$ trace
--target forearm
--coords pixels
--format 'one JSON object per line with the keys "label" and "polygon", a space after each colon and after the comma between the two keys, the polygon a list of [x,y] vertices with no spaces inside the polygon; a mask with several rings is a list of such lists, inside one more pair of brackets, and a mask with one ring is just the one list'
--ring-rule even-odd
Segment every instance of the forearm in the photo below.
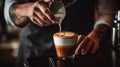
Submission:
{"label": "forearm", "polygon": [[20,26],[24,26],[25,25],[30,21],[28,16],[29,12],[29,7],[31,4],[32,3],[27,3],[23,4],[21,3],[17,4],[19,3],[15,3],[11,5],[13,6],[10,7],[10,14],[11,18],[15,25]]}

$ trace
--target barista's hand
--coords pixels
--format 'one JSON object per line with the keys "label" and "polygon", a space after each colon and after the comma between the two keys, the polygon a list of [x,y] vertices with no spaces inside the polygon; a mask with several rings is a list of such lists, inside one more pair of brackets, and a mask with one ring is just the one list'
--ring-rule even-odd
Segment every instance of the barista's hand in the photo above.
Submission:
{"label": "barista's hand", "polygon": [[30,5],[32,6],[29,8],[29,15],[28,15],[31,21],[36,24],[42,27],[45,26],[52,25],[50,24],[55,24],[57,21],[54,16],[51,12],[47,5],[48,2],[50,2],[50,0],[46,0],[42,1],[38,1]]}
{"label": "barista's hand", "polygon": [[75,51],[76,56],[77,55],[81,53],[83,55],[85,55],[89,52],[93,54],[95,54],[98,49],[99,49],[99,45],[100,39],[94,31],[94,30],[87,35],[89,36],[80,35],[78,36],[78,40],[77,45],[78,45]]}

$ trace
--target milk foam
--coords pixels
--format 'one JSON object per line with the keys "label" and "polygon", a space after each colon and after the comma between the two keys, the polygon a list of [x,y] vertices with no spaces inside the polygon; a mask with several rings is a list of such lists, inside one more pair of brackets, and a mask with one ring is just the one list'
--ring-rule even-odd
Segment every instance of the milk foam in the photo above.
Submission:
{"label": "milk foam", "polygon": [[74,34],[75,33],[67,32],[66,32],[57,33],[60,35],[65,36],[73,36]]}
{"label": "milk foam", "polygon": [[61,33],[56,33],[57,36],[65,37],[63,36],[68,37],[76,36],[76,34],[72,32],[59,32]]}
{"label": "milk foam", "polygon": [[75,45],[77,40],[77,36],[76,33],[70,32],[63,32],[59,33],[55,33],[54,36],[53,35],[55,45],[64,46],[66,46]]}

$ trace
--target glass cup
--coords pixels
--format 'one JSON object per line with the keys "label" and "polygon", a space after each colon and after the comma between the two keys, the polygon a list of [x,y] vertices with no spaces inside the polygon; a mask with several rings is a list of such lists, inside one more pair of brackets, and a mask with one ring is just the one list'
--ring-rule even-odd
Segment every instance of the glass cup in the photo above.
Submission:
{"label": "glass cup", "polygon": [[77,38],[78,35],[76,33],[68,31],[63,31],[60,33],[61,32],[54,33],[53,38],[56,51],[56,53],[58,57],[59,58],[63,59],[73,56],[75,51],[76,46]]}

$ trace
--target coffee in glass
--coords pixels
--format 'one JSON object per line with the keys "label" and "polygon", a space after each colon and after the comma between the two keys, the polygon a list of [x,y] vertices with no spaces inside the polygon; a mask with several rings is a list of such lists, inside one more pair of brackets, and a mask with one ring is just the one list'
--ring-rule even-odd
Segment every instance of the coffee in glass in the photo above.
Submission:
{"label": "coffee in glass", "polygon": [[72,56],[74,54],[76,46],[77,38],[78,35],[76,33],[68,31],[64,31],[60,32],[54,33],[53,37],[54,41],[54,44],[56,49],[57,55],[59,58],[66,58]]}

